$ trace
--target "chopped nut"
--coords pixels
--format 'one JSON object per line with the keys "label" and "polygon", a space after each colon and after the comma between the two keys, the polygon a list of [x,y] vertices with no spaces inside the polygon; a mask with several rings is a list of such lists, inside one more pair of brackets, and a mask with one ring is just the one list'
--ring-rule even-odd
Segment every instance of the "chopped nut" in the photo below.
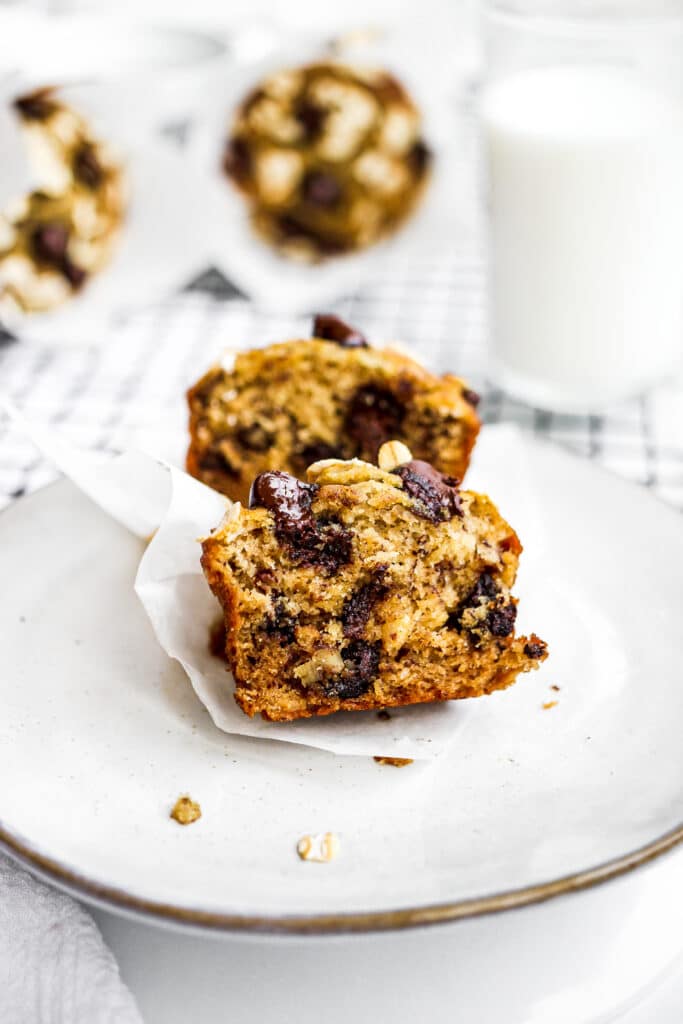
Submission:
{"label": "chopped nut", "polygon": [[343,460],[333,459],[325,459],[314,463],[308,467],[306,475],[309,482],[323,486],[331,484],[345,485],[375,481],[401,489],[402,485],[399,478],[360,459]]}
{"label": "chopped nut", "polygon": [[401,767],[409,765],[413,763],[413,759],[385,756],[374,756],[373,760],[379,764],[385,765],[389,765],[397,767]]}
{"label": "chopped nut", "polygon": [[403,163],[384,154],[377,150],[368,150],[357,158],[353,166],[354,177],[371,192],[377,192],[387,195],[394,194],[409,186],[409,173]]}
{"label": "chopped nut", "polygon": [[385,113],[381,134],[381,144],[394,154],[399,155],[406,153],[417,140],[420,126],[419,117],[416,112],[407,107],[394,105],[388,108]]}
{"label": "chopped nut", "polygon": [[303,836],[297,843],[297,852],[301,860],[323,863],[332,861],[337,855],[339,851],[339,839],[337,835],[331,832]]}
{"label": "chopped nut", "polygon": [[[392,655],[399,651],[406,642],[413,631],[414,625],[413,618],[409,613],[401,614],[393,614],[393,606],[392,608],[392,614],[388,615],[387,619],[382,626],[381,635],[383,645],[386,651]],[[396,603],[391,600],[391,607]]]}
{"label": "chopped nut", "polygon": [[183,795],[178,798],[169,816],[182,825],[188,825],[198,820],[201,816],[201,808],[199,804],[191,799],[188,795]]}
{"label": "chopped nut", "polygon": [[315,652],[311,658],[294,669],[294,674],[305,687],[313,685],[328,676],[336,675],[344,671],[344,663],[340,653],[335,648],[323,648]]}
{"label": "chopped nut", "polygon": [[399,441],[391,441],[385,443],[380,447],[378,455],[378,465],[383,470],[389,472],[398,466],[412,461],[412,454],[410,450],[406,445]]}
{"label": "chopped nut", "polygon": [[261,193],[265,202],[276,204],[284,202],[290,195],[300,177],[303,167],[300,155],[296,152],[282,151],[273,148],[262,152],[257,161],[256,172]]}

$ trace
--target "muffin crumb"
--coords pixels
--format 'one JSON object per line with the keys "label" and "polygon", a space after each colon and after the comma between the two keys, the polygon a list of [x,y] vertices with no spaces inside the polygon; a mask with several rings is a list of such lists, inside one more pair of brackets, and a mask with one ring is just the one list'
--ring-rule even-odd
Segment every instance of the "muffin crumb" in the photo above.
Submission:
{"label": "muffin crumb", "polygon": [[200,804],[193,800],[187,795],[182,795],[177,800],[173,808],[170,813],[170,817],[175,820],[178,824],[185,826],[191,824],[200,818],[202,814]]}
{"label": "muffin crumb", "polygon": [[339,854],[339,838],[334,832],[327,832],[312,835],[308,834],[299,839],[297,845],[297,852],[301,860],[322,863],[330,862]]}

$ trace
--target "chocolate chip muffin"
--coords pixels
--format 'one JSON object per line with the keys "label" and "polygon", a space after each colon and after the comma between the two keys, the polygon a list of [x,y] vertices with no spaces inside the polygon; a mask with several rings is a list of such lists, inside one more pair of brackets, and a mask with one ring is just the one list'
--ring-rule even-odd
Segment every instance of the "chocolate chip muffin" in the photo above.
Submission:
{"label": "chocolate chip muffin", "polygon": [[480,425],[475,408],[479,397],[454,375],[435,376],[404,354],[392,350],[371,348],[361,333],[334,316],[324,315],[315,318],[312,339],[292,341],[238,354],[233,367],[215,366],[188,393],[191,441],[187,458],[188,472],[235,500],[247,501],[251,480],[264,470],[282,470],[302,477],[311,461],[328,458],[375,460],[380,446],[390,438],[407,442],[418,457],[432,462],[442,471],[460,477],[464,474]]}
{"label": "chocolate chip muffin", "polygon": [[546,644],[535,635],[515,637],[516,600],[511,595],[522,544],[487,496],[460,490],[456,480],[413,456],[403,444],[392,441],[381,448],[378,467],[362,461],[323,460],[308,467],[307,483],[283,472],[267,471],[254,480],[249,509],[234,504],[219,528],[203,542],[202,565],[208,581],[225,610],[227,660],[236,681],[235,700],[246,714],[281,721],[348,710],[362,710],[480,696],[511,685],[518,674],[534,668],[547,656]]}
{"label": "chocolate chip muffin", "polygon": [[401,84],[386,71],[363,70],[328,61],[281,71],[262,81],[244,100],[237,111],[224,156],[224,170],[247,199],[256,231],[283,253],[294,258],[311,261],[364,248],[395,229],[412,211],[426,183],[431,154],[422,136],[419,112]]}
{"label": "chocolate chip muffin", "polygon": [[85,120],[74,110],[58,99],[52,90],[45,89],[17,99],[14,105],[22,126],[32,177],[40,184],[35,190],[18,199],[0,213],[0,314],[10,319],[17,310],[28,312],[46,311],[60,304],[82,288],[90,276],[98,272],[108,261],[123,217],[124,191],[122,171],[104,144],[94,138]]}

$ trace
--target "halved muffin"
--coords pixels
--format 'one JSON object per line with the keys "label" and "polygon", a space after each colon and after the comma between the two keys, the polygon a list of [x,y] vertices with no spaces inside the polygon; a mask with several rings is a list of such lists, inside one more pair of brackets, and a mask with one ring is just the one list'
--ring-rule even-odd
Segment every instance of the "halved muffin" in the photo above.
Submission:
{"label": "halved muffin", "polygon": [[393,438],[409,445],[416,457],[432,462],[440,471],[462,478],[481,423],[476,412],[478,397],[462,379],[452,375],[436,376],[401,351],[371,348],[361,333],[333,316],[317,316],[313,326],[314,338],[287,342],[238,354],[231,367],[215,366],[188,392],[191,440],[187,457],[188,472],[235,500],[247,501],[252,479],[265,470],[281,470],[301,477],[310,463],[323,458],[376,460],[380,445]]}
{"label": "halved muffin", "polygon": [[378,467],[362,461],[325,460],[310,466],[305,483],[286,473],[268,470],[255,479],[249,509],[234,504],[222,525],[203,542],[202,563],[208,582],[224,608],[227,660],[236,681],[236,700],[245,713],[278,721],[328,714],[341,710],[363,710],[479,696],[511,685],[519,673],[535,668],[546,656],[546,644],[535,635],[515,637],[516,600],[511,594],[522,545],[487,496],[460,490],[457,481],[412,456],[404,445],[393,442],[381,448]]}

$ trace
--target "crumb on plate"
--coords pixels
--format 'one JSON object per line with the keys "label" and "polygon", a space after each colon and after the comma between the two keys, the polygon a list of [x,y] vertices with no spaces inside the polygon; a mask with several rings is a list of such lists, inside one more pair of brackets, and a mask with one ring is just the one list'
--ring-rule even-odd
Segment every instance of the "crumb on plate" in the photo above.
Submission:
{"label": "crumb on plate", "polygon": [[339,854],[339,838],[335,833],[326,832],[317,834],[303,836],[297,843],[297,852],[301,860],[321,863],[330,862]]}
{"label": "crumb on plate", "polygon": [[170,817],[182,825],[190,825],[201,817],[201,806],[187,795],[182,795],[177,800],[173,808],[170,813]]}
{"label": "crumb on plate", "polygon": [[413,759],[387,756],[374,756],[373,760],[379,764],[400,767],[409,765],[413,763]]}

